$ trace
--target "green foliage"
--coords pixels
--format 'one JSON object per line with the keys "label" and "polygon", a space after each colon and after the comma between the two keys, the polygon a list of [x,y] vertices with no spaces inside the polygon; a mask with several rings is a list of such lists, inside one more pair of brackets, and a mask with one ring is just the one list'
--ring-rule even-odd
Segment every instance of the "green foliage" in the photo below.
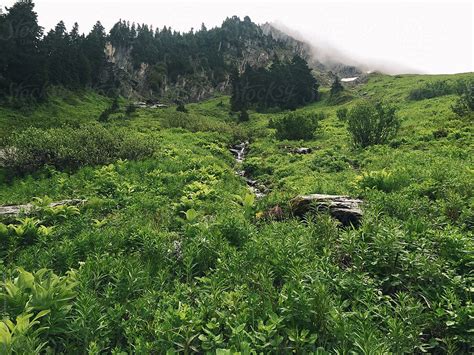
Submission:
{"label": "green foliage", "polygon": [[368,102],[361,102],[352,108],[348,114],[348,130],[352,137],[354,144],[363,148],[372,145],[379,144],[383,144],[394,138],[397,133],[400,126],[400,121],[396,114],[396,108],[387,104],[377,103],[373,104]]}
{"label": "green foliage", "polygon": [[126,116],[130,118],[136,111],[137,108],[136,107],[134,104],[131,103],[127,105],[126,110],[125,112]]}
{"label": "green foliage", "polygon": [[463,83],[459,91],[460,96],[457,100],[452,107],[453,112],[462,117],[474,112],[474,79],[469,82]]}
{"label": "green foliage", "polygon": [[241,109],[239,116],[239,120],[240,122],[244,122],[249,121],[250,118],[248,113],[244,108],[242,111]]}
{"label": "green foliage", "polygon": [[231,84],[232,88],[231,107],[232,111],[244,111],[250,106],[256,107],[260,110],[264,110],[277,107],[281,109],[294,109],[302,105],[315,101],[318,97],[318,84],[316,80],[312,75],[307,63],[303,58],[296,55],[290,63],[284,63],[276,60],[269,69],[255,69],[248,65],[244,72],[240,75],[236,70],[231,73]]}
{"label": "green foliage", "polygon": [[344,88],[340,81],[338,77],[336,76],[331,86],[330,91],[330,98],[334,98],[340,93],[344,90]]}
{"label": "green foliage", "polygon": [[408,99],[417,101],[419,100],[430,99],[436,97],[448,95],[455,93],[456,89],[455,85],[443,80],[428,82],[417,88],[411,90],[408,96]]}
{"label": "green foliage", "polygon": [[[54,337],[66,333],[64,326],[72,305],[72,301],[76,295],[74,290],[77,284],[75,272],[71,271],[64,277],[57,276],[51,270],[41,269],[34,273],[30,273],[21,268],[17,268],[15,278],[6,280],[1,284],[0,299],[4,307],[4,316],[8,317],[0,324],[0,344],[6,348],[8,353],[14,353],[28,350],[37,353]],[[16,318],[16,324],[9,319]],[[31,317],[36,314],[31,321]]]}
{"label": "green foliage", "polygon": [[244,197],[238,196],[240,195],[235,195],[235,199],[236,199],[238,203],[242,205],[244,209],[244,213],[246,217],[246,218],[250,218],[253,214],[253,210],[255,206],[255,195],[250,193],[246,193]]}
{"label": "green foliage", "polygon": [[342,107],[344,108],[339,108],[336,112],[336,114],[337,118],[341,121],[346,121],[347,119],[348,113],[349,111],[347,107]]}
{"label": "green foliage", "polygon": [[120,108],[120,107],[117,95],[113,100],[110,106],[105,109],[100,115],[98,118],[98,121],[103,123],[109,121],[110,115],[118,112]]}
{"label": "green foliage", "polygon": [[325,116],[321,113],[305,113],[291,112],[283,116],[270,120],[270,128],[276,129],[276,138],[282,140],[286,139],[291,140],[297,140],[301,139],[306,140],[313,138],[319,122]]}
{"label": "green foliage", "polygon": [[149,156],[154,152],[153,143],[143,137],[139,134],[119,129],[108,129],[96,123],[75,128],[54,128],[45,130],[30,128],[13,135],[6,144],[14,148],[7,151],[3,158],[4,165],[16,173],[30,172],[46,165],[53,166],[58,169],[76,169],[85,165],[95,165],[109,163],[118,159],[139,159]]}
{"label": "green foliage", "polygon": [[[249,111],[253,119],[237,124],[229,114],[228,97],[187,105],[188,114],[176,112],[175,107],[159,109],[138,109],[129,120],[110,120],[103,129],[154,142],[152,155],[145,159],[118,160],[61,172],[50,168],[0,183],[0,204],[35,203],[31,215],[9,225],[0,224],[0,269],[4,275],[0,299],[1,307],[0,339],[13,353],[141,353],[184,352],[231,354],[274,353],[467,353],[471,350],[473,217],[472,131],[469,120],[457,118],[450,109],[454,97],[442,97],[428,101],[399,101],[422,81],[468,78],[469,74],[450,76],[389,76],[370,74],[367,83],[353,88],[355,107],[363,95],[398,103],[405,119],[393,144],[354,149],[346,125],[337,120],[336,111],[342,107],[323,100],[297,110],[295,115],[321,115],[316,139],[276,142],[268,121],[281,115]],[[359,227],[342,229],[330,215],[309,215],[302,221],[286,214],[287,202],[297,194],[328,193],[361,198],[364,216]],[[268,186],[268,194],[260,199],[250,193],[244,180],[235,173],[236,163],[228,148],[237,142],[250,141],[244,162],[236,166],[248,177]],[[44,117],[58,108],[58,125],[62,126],[73,109],[62,102],[49,108],[40,107],[28,117]],[[75,198],[87,200],[79,211],[74,207],[49,207],[50,202]],[[92,121],[109,102],[88,94],[77,101],[91,100],[96,107],[88,121]],[[278,208],[286,218],[256,218]],[[31,242],[23,243],[14,230],[31,232]],[[232,20],[226,24],[231,34],[243,27]],[[17,269],[20,264],[27,270],[46,268],[53,271],[31,273]],[[296,155],[295,148],[305,146],[312,152]],[[44,227],[50,231],[49,236],[39,233]],[[66,272],[72,268],[79,268],[72,276]],[[81,104],[76,110],[89,110]]]}
{"label": "green foliage", "polygon": [[181,102],[177,105],[176,110],[178,112],[180,112],[187,113],[188,111],[185,106],[184,103]]}
{"label": "green foliage", "polygon": [[34,314],[31,313],[27,314],[24,313],[17,316],[15,322],[13,322],[9,319],[2,320],[0,323],[0,348],[4,354],[18,354],[23,353],[36,354],[40,354],[42,349],[48,344],[46,343],[40,343],[39,336],[46,328],[46,327],[33,329],[36,325],[40,324],[40,319],[49,313],[49,310],[40,311],[32,320],[31,318]]}
{"label": "green foliage", "polygon": [[363,189],[375,189],[386,192],[391,192],[399,190],[404,186],[408,185],[408,177],[404,171],[389,172],[385,170],[375,171],[365,172],[361,175],[357,176],[355,181],[358,186]]}

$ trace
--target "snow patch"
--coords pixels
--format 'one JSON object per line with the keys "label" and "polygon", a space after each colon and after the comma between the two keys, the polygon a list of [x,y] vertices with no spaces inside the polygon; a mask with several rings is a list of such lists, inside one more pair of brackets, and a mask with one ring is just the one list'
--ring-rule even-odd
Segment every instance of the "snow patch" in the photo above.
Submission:
{"label": "snow patch", "polygon": [[343,78],[342,77],[341,82],[350,82],[354,81],[358,79],[358,77],[352,77],[348,78]]}

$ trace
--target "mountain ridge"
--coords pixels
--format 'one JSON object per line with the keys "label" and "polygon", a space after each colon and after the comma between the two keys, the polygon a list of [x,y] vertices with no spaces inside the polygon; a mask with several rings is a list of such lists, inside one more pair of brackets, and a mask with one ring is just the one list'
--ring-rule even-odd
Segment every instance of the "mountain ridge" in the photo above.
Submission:
{"label": "mountain ridge", "polygon": [[[356,67],[336,61],[326,64],[315,57],[313,48],[307,42],[301,41],[281,31],[269,23],[257,25],[247,17],[242,20],[234,16],[225,20],[221,26],[210,30],[216,32],[220,35],[217,52],[222,56],[224,64],[224,73],[219,79],[215,80],[216,68],[210,65],[210,71],[206,71],[198,59],[189,58],[190,64],[194,67],[191,72],[178,75],[174,80],[167,75],[161,75],[161,87],[153,89],[149,79],[153,74],[153,64],[144,61],[133,66],[133,45],[114,44],[113,39],[107,42],[105,51],[108,64],[107,69],[103,74],[102,82],[119,82],[119,92],[126,97],[149,98],[157,98],[168,100],[198,101],[211,97],[217,93],[229,93],[230,87],[230,67],[235,66],[241,74],[247,65],[257,68],[270,66],[275,58],[284,61],[289,61],[295,55],[300,56],[306,60],[320,83],[329,85],[335,75],[353,77],[363,75],[362,71]],[[231,36],[227,31],[230,26],[238,33],[238,44],[233,43]],[[197,36],[208,29],[196,32],[193,36]],[[247,27],[252,31],[246,32]]]}

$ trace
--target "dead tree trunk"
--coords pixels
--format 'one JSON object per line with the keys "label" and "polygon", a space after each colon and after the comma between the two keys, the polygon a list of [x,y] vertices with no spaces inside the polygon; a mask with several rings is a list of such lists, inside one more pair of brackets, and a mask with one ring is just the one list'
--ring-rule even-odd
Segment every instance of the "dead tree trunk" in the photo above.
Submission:
{"label": "dead tree trunk", "polygon": [[[15,205],[10,205],[0,206],[0,219],[12,219],[17,217],[22,214],[27,215],[33,213],[36,207],[30,203],[29,204]],[[61,205],[73,205],[73,206],[81,204],[85,202],[85,200],[79,199],[69,199],[50,203],[48,206],[53,207]]]}

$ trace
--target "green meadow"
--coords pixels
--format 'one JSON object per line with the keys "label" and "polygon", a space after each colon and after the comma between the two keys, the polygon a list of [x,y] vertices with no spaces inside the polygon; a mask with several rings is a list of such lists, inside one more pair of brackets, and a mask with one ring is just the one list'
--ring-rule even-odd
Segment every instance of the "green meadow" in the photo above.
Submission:
{"label": "green meadow", "polygon": [[[410,91],[431,82],[473,80],[473,73],[435,76],[370,74],[367,82],[346,89],[338,103],[330,99],[329,88],[321,88],[321,100],[296,110],[297,114],[319,114],[318,126],[311,140],[278,140],[270,122],[285,116],[288,112],[265,113],[249,110],[249,121],[241,122],[225,96],[186,105],[187,112],[176,112],[176,107],[127,109],[129,103],[121,97],[118,109],[101,123],[97,118],[113,101],[92,92],[57,92],[47,102],[26,108],[0,107],[0,136],[2,149],[16,148],[5,157],[0,173],[0,205],[34,203],[35,212],[0,222],[0,300],[1,304],[0,343],[6,353],[151,354],[165,353],[248,354],[275,353],[359,354],[417,353],[454,354],[471,352],[474,334],[473,319],[474,136],[473,115],[457,116],[451,108],[459,97],[454,91],[427,99],[409,100]],[[354,145],[345,120],[338,118],[337,111],[367,99],[382,100],[395,106],[402,125],[395,137],[385,144],[361,148]],[[363,220],[359,227],[343,227],[327,214],[308,213],[304,218],[293,218],[288,202],[297,195],[314,193],[345,195],[363,200]],[[267,189],[266,196],[256,199],[236,171],[241,169]],[[238,164],[228,148],[242,141],[249,141],[249,149],[244,161]],[[78,206],[49,206],[49,202],[83,198]],[[278,221],[264,212],[279,205],[286,217]],[[294,148],[311,148],[310,154],[294,154]]]}

